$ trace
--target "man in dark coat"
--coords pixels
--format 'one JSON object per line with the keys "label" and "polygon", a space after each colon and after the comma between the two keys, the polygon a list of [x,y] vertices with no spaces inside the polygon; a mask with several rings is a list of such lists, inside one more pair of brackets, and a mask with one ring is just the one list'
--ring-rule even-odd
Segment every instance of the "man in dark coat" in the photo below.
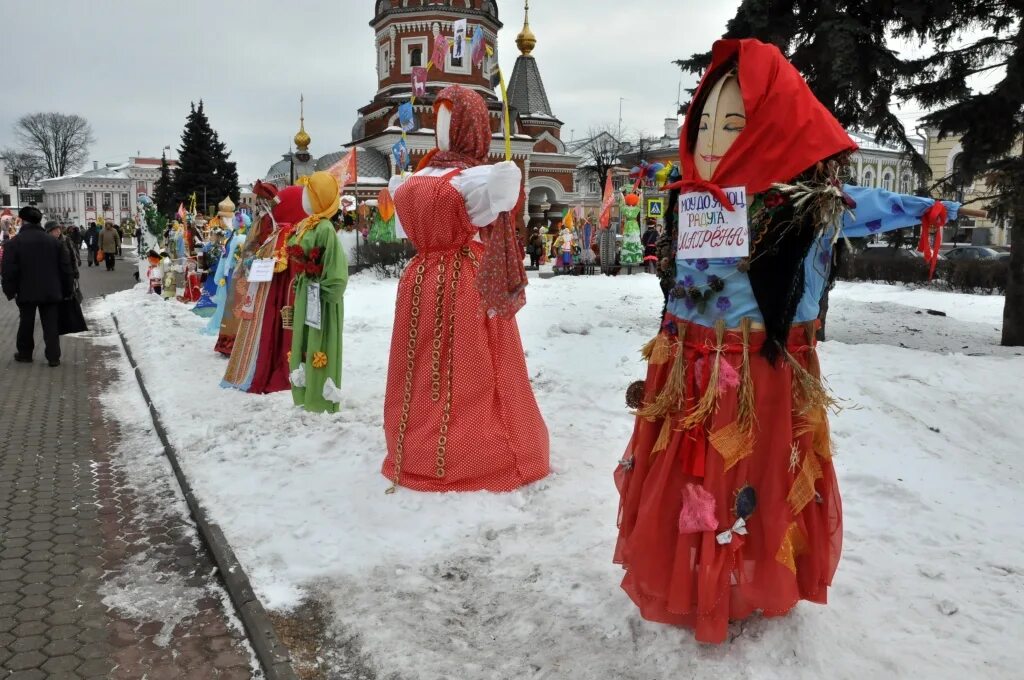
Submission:
{"label": "man in dark coat", "polygon": [[94,222],[89,224],[85,234],[85,241],[87,246],[88,256],[88,267],[99,266],[96,261],[96,257],[99,246],[99,229]]}
{"label": "man in dark coat", "polygon": [[28,205],[18,213],[23,223],[19,234],[5,245],[3,256],[0,283],[7,298],[16,300],[21,315],[17,333],[15,361],[31,363],[34,346],[34,330],[36,311],[38,310],[43,332],[46,359],[51,367],[59,366],[61,354],[58,335],[59,303],[73,294],[72,273],[69,252],[60,242],[46,233],[40,223],[43,216],[37,208]]}

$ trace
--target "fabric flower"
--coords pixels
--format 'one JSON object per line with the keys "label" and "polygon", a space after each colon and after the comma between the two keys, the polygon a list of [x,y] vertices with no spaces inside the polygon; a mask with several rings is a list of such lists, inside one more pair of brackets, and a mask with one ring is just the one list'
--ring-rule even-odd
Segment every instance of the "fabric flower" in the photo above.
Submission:
{"label": "fabric flower", "polygon": [[779,192],[772,191],[765,194],[763,200],[765,207],[771,209],[776,208],[786,203],[786,198]]}
{"label": "fabric flower", "polygon": [[320,247],[315,247],[309,250],[308,257],[313,260],[319,260],[321,256],[323,251]]}
{"label": "fabric flower", "polygon": [[684,301],[685,308],[689,311],[693,311],[697,304],[692,298],[688,297]]}
{"label": "fabric flower", "polygon": [[731,301],[729,297],[723,295],[718,298],[716,302],[716,308],[721,312],[726,312],[730,309],[732,305]]}
{"label": "fabric flower", "polygon": [[695,262],[695,266],[698,271],[705,271],[710,267],[709,263],[707,259],[697,259]]}
{"label": "fabric flower", "polygon": [[325,368],[328,364],[328,357],[326,353],[322,352],[314,352],[312,360],[312,366],[317,369]]}
{"label": "fabric flower", "polygon": [[687,288],[691,288],[695,286],[695,282],[694,278],[690,275],[686,275],[682,281],[682,285]]}
{"label": "fabric flower", "polygon": [[294,244],[287,247],[287,252],[290,257],[298,259],[305,259],[305,253],[301,246]]}

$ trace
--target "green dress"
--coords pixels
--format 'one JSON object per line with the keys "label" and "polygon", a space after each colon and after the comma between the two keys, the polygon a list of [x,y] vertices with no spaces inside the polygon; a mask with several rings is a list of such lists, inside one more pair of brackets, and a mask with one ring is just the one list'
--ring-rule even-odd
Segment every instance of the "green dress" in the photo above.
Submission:
{"label": "green dress", "polygon": [[[322,219],[317,225],[297,238],[293,236],[288,246],[300,245],[304,258],[295,258],[314,268],[313,272],[306,270],[296,276],[292,343],[289,358],[289,367],[294,403],[312,412],[336,413],[339,409],[342,366],[342,336],[344,309],[343,300],[348,278],[348,260],[330,221]],[[307,295],[312,283],[320,286],[320,329],[307,325]]]}
{"label": "green dress", "polygon": [[390,220],[383,220],[379,212],[375,212],[372,226],[369,232],[369,242],[374,243],[378,242],[391,243],[397,241],[395,230],[395,219],[394,215]]}
{"label": "green dress", "polygon": [[624,223],[623,240],[620,261],[621,265],[636,265],[642,263],[644,250],[641,239],[641,231],[638,219],[641,212],[641,206],[627,206],[623,200],[620,204],[620,214]]}

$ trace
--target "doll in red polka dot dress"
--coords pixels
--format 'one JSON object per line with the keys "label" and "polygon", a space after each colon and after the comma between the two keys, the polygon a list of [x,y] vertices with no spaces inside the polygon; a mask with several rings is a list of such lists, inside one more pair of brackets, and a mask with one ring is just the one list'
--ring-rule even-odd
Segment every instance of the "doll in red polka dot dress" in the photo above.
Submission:
{"label": "doll in red polka dot dress", "polygon": [[511,213],[521,198],[522,172],[510,161],[486,166],[492,138],[489,110],[479,93],[453,85],[440,92],[435,101],[437,148],[425,157],[411,178],[394,177],[390,185],[399,221],[419,252],[406,269],[399,287],[391,349],[384,418],[388,452],[381,472],[395,484],[421,491],[510,491],[548,475],[550,439],[531,388],[515,315],[525,302],[526,279]]}

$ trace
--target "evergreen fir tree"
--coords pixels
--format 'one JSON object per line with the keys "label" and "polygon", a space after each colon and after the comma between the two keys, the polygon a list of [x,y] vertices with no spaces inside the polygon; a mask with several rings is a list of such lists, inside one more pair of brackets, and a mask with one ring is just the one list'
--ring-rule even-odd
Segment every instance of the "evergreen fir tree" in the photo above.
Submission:
{"label": "evergreen fir tree", "polygon": [[166,159],[166,154],[162,154],[161,162],[160,175],[154,186],[154,194],[153,198],[159,212],[164,215],[170,215],[175,211],[176,207],[173,194],[173,181],[171,172]]}
{"label": "evergreen fir tree", "polygon": [[210,206],[214,206],[226,196],[230,196],[237,203],[239,195],[237,173],[234,163],[229,161],[229,153],[212,128],[204,111],[204,106],[201,99],[198,107],[193,103],[185,125],[179,150],[179,165],[173,176],[173,206],[183,203],[187,205],[192,194],[196,195],[198,208],[208,214]]}

